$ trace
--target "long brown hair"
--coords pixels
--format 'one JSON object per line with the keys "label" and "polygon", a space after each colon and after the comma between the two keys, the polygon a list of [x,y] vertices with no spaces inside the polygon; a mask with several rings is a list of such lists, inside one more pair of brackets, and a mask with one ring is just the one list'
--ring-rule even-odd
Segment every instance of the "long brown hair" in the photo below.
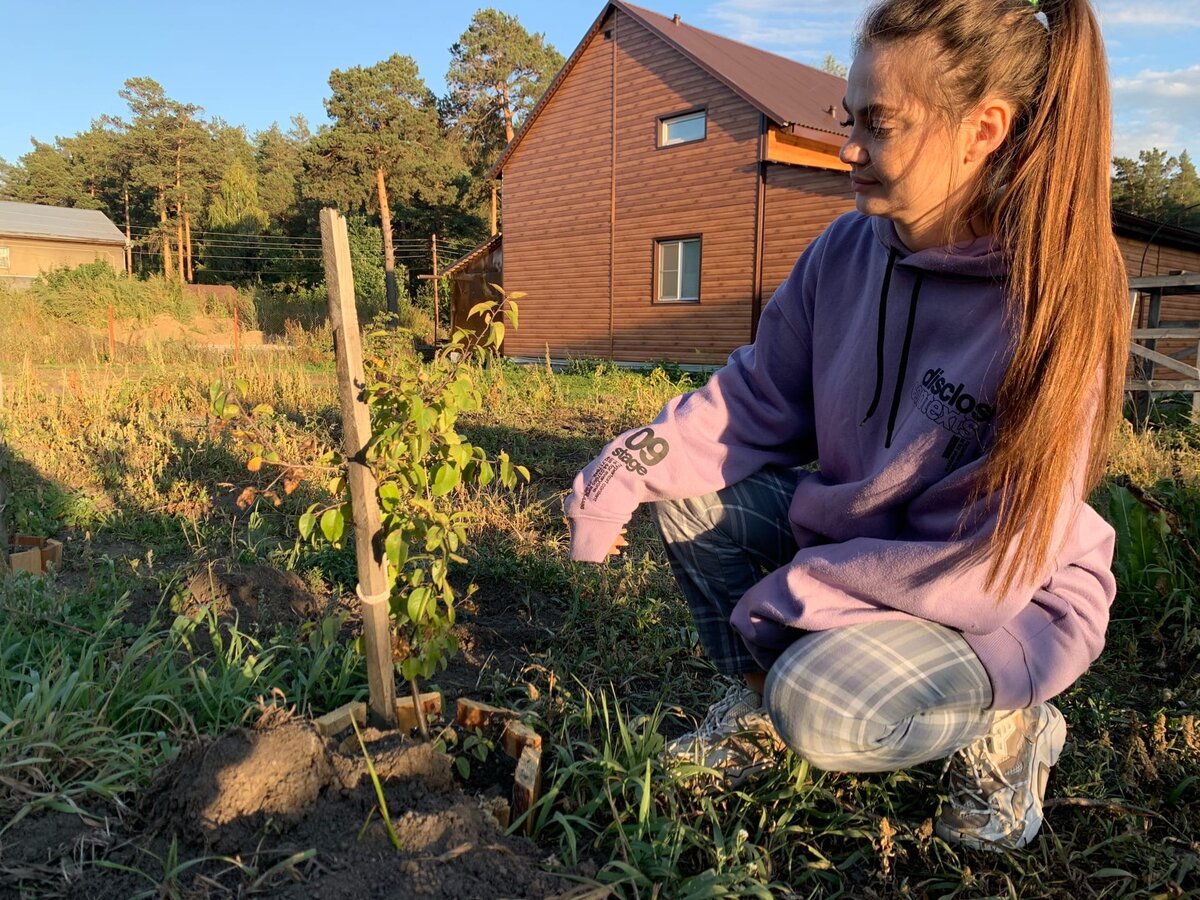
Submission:
{"label": "long brown hair", "polygon": [[[1006,142],[989,157],[963,215],[968,220],[983,217],[1009,262],[1008,304],[1016,336],[1012,360],[999,389],[1000,422],[975,489],[975,499],[992,502],[999,518],[987,544],[975,550],[989,557],[988,586],[999,585],[1000,597],[1043,576],[1054,552],[1057,516],[1066,491],[1091,491],[1103,473],[1111,434],[1120,413],[1128,336],[1125,271],[1112,231],[1110,187],[1111,106],[1106,61],[1099,25],[1088,0],[883,0],[865,15],[855,50],[910,42],[930,55],[927,103],[958,123],[989,96],[1003,98],[1013,105],[1013,118]],[[1087,453],[1084,484],[1073,481],[1082,453]]]}

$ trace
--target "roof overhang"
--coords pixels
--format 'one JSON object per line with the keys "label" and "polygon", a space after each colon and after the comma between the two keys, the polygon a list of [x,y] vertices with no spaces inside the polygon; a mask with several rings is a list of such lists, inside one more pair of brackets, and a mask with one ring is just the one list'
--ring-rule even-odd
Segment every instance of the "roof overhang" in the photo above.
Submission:
{"label": "roof overhang", "polygon": [[48,241],[59,243],[67,243],[124,247],[130,242],[124,238],[118,240],[95,237],[62,236],[43,233],[28,233],[9,231],[0,232],[0,239],[14,239]]}
{"label": "roof overhang", "polygon": [[1196,253],[1200,253],[1200,232],[1179,226],[1161,222],[1114,209],[1113,214],[1114,232],[1122,236]]}

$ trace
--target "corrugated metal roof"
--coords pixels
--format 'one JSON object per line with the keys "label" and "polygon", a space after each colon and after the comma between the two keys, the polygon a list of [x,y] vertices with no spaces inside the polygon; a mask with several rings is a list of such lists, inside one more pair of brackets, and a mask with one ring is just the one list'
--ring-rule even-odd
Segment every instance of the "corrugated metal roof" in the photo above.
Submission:
{"label": "corrugated metal roof", "polygon": [[794,133],[829,144],[831,148],[840,147],[849,131],[840,125],[845,80],[829,73],[712,33],[620,0],[611,0],[606,5],[529,115],[521,129],[510,142],[489,174],[491,178],[499,177],[505,163],[574,66],[613,8],[622,10],[736,93],[778,125],[790,128]]}
{"label": "corrugated metal roof", "polygon": [[0,235],[56,238],[100,243],[125,245],[127,239],[105,214],[97,210],[74,209],[8,201],[0,201]]}
{"label": "corrugated metal roof", "polygon": [[840,126],[842,103],[846,85],[845,79],[804,64],[744,44],[619,0],[613,0],[612,5],[621,8],[683,53],[778,124],[784,126],[798,126],[826,133],[839,145],[848,131]]}
{"label": "corrugated metal roof", "polygon": [[440,273],[444,276],[451,275],[493,249],[501,243],[502,233],[498,232],[493,235],[453,262]]}

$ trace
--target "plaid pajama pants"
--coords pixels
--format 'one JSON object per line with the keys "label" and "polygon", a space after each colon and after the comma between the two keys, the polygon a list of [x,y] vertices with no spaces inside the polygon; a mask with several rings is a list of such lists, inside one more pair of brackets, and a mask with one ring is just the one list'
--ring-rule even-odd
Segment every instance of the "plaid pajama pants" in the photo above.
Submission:
{"label": "plaid pajama pants", "polygon": [[[820,632],[797,632],[795,639],[768,672],[765,702],[782,740],[812,764],[827,771],[891,771],[948,755],[987,733],[993,720],[991,683],[979,660],[959,632],[926,620],[869,622]],[[792,470],[769,468],[715,493],[685,500],[656,503],[654,511],[672,569],[691,610],[702,647],[721,673],[733,676],[760,671],[729,619],[738,599],[766,573],[789,562],[798,550],[787,516],[797,477]]]}

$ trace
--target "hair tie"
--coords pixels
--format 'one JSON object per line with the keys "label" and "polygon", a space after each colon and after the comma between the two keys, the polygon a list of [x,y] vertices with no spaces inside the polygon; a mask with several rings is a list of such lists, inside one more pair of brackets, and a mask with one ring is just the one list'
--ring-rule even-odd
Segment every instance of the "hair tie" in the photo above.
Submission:
{"label": "hair tie", "polygon": [[1037,11],[1039,7],[1040,0],[1028,0],[1029,4]]}

